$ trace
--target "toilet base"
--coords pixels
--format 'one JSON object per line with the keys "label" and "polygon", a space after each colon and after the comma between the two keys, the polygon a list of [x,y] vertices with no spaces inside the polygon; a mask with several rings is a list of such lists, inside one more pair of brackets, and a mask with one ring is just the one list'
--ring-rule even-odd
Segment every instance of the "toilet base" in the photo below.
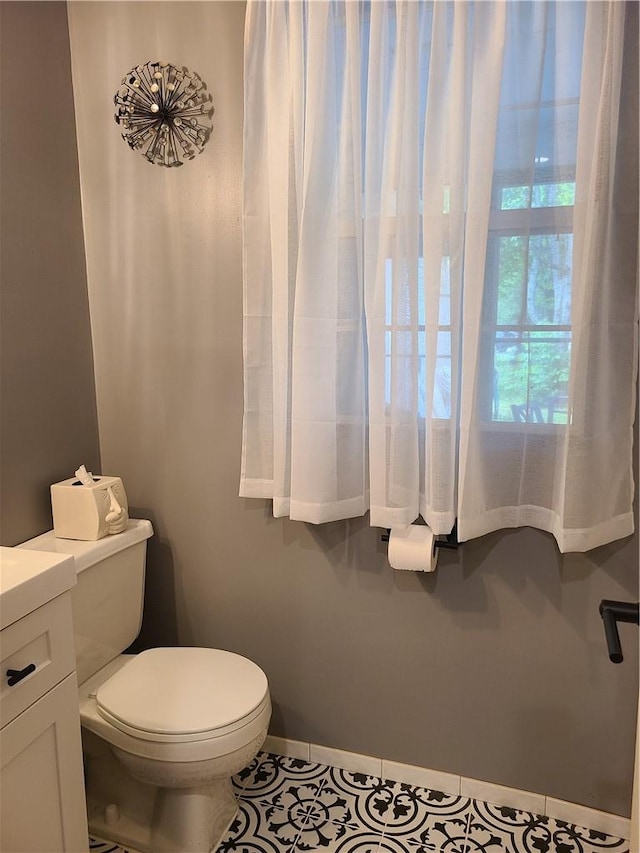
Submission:
{"label": "toilet base", "polygon": [[104,840],[116,843],[135,853],[209,853],[217,848],[237,812],[238,804],[229,778],[223,777],[204,785],[191,788],[160,788],[140,782],[124,771],[107,744],[93,734],[83,731],[89,833]]}

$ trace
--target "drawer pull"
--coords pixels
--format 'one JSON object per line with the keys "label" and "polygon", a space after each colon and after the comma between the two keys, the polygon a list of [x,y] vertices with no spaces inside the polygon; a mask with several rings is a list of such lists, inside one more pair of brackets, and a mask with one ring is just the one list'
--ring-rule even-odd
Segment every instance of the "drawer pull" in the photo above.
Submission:
{"label": "drawer pull", "polygon": [[31,663],[21,670],[8,669],[6,673],[8,677],[8,686],[14,686],[31,673],[35,671],[36,667],[35,663]]}

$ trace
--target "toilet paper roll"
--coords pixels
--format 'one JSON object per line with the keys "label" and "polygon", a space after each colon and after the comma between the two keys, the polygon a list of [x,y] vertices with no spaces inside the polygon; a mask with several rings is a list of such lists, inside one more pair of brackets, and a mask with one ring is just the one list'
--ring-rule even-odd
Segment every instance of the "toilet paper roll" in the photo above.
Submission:
{"label": "toilet paper roll", "polygon": [[435,537],[430,527],[423,525],[414,525],[404,528],[392,529],[389,537],[388,558],[391,567],[398,570],[433,572],[437,567],[438,551],[435,547]]}

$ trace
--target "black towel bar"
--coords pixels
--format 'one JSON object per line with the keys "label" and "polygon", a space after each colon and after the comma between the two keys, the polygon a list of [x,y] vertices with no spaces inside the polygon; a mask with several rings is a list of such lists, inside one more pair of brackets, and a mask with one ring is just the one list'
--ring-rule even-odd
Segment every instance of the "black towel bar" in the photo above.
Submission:
{"label": "black towel bar", "polygon": [[[457,537],[457,520],[450,533],[446,535],[446,539],[440,540],[436,539],[434,543],[434,548],[438,549],[440,548],[452,550],[458,550],[459,544]],[[388,542],[391,533],[390,529],[387,529],[386,533],[381,534],[381,541]]]}
{"label": "black towel bar", "polygon": [[599,607],[599,612],[603,620],[606,639],[609,653],[609,657],[612,662],[617,664],[623,662],[623,655],[617,625],[618,621],[640,624],[640,605],[627,602],[608,600],[602,600]]}

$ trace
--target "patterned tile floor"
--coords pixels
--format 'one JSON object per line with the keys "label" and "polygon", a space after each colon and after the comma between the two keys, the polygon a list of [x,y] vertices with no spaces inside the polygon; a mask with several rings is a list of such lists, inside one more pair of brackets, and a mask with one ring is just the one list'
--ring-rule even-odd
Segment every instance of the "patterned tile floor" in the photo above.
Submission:
{"label": "patterned tile floor", "polygon": [[[630,853],[627,841],[560,821],[482,802],[296,759],[261,753],[252,764],[233,779],[239,798],[239,812],[216,853],[308,853],[315,850],[330,853],[603,853],[607,851]],[[91,844],[91,853],[124,853],[120,847],[97,841]]]}

